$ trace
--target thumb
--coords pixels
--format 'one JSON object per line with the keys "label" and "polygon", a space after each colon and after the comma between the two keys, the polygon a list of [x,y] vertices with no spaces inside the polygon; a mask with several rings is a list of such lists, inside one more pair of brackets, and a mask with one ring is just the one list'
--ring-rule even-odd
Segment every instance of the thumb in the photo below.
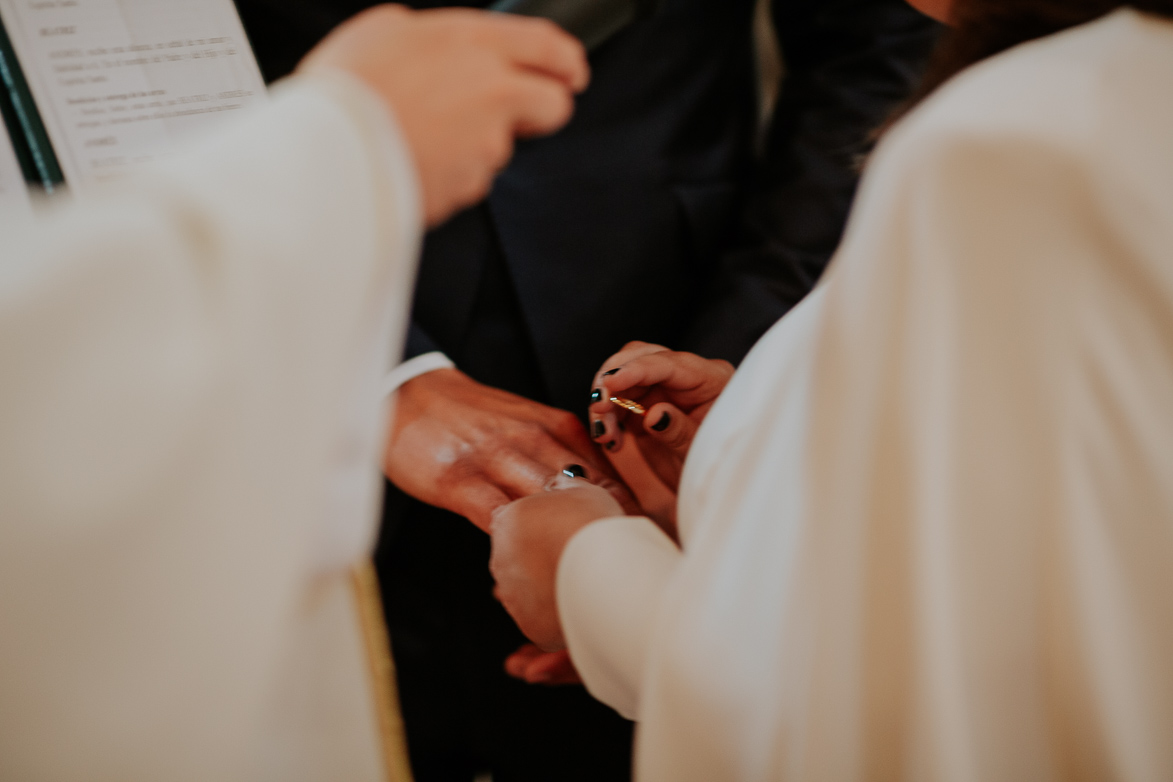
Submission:
{"label": "thumb", "polygon": [[644,418],[644,430],[655,440],[676,454],[682,459],[686,456],[698,428],[695,422],[672,404],[665,402],[651,406]]}

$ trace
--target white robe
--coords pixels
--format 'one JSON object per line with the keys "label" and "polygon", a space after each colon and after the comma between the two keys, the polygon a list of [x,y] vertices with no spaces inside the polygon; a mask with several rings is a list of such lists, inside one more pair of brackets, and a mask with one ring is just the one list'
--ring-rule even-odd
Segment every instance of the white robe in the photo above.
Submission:
{"label": "white robe", "polygon": [[1122,10],[1098,22],[1009,52],[962,74],[891,133],[872,159],[843,245],[820,288],[757,345],[701,427],[686,464],[679,501],[681,552],[644,519],[620,518],[592,524],[572,539],[560,563],[557,594],[571,653],[592,692],[638,721],[636,770],[642,782],[895,779],[952,780],[1173,780],[1173,23]]}
{"label": "white robe", "polygon": [[6,226],[0,241],[0,780],[372,780],[384,778],[368,678],[347,571],[372,545],[379,492],[380,382],[404,330],[421,223],[413,166],[391,116],[365,89],[341,76],[291,80],[270,104],[171,161],[108,190],[99,200],[62,207],[24,227]]}

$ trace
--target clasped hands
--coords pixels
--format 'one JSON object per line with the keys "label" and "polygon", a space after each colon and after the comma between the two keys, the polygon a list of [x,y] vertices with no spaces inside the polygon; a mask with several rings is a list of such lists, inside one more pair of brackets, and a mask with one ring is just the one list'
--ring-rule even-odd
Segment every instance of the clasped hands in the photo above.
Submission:
{"label": "clasped hands", "polygon": [[[604,447],[605,459],[575,416],[477,383],[455,370],[438,370],[408,382],[396,393],[396,411],[385,449],[385,472],[396,485],[422,501],[457,512],[494,536],[493,567],[500,597],[524,631],[548,650],[563,646],[553,599],[553,577],[565,542],[582,526],[603,516],[645,512],[674,535],[675,489],[692,434],[731,373],[730,366],[633,342],[601,369],[591,410],[592,439]],[[298,67],[302,75],[343,71],[364,84],[393,113],[415,164],[425,223],[435,226],[459,209],[484,197],[495,174],[509,160],[514,138],[547,134],[564,125],[572,114],[574,97],[590,80],[583,46],[547,20],[456,9],[415,12],[385,4],[366,11],[332,33]],[[576,678],[566,654],[545,655],[533,647],[523,649],[506,663],[510,672],[528,680],[569,681]],[[650,408],[647,421],[636,422],[610,408],[609,393],[644,400]],[[587,480],[560,492],[545,492],[550,479],[572,463],[584,468]]]}
{"label": "clasped hands", "polygon": [[[554,590],[558,562],[567,543],[583,526],[603,518],[624,515],[648,515],[675,539],[675,501],[681,470],[696,430],[734,371],[730,364],[635,341],[606,361],[594,378],[589,412],[590,434],[575,415],[476,382],[456,370],[438,370],[413,379],[399,390],[383,463],[391,482],[416,498],[464,516],[494,537],[490,566],[497,583],[497,595],[523,632],[538,645],[524,647],[505,661],[508,672],[527,681],[554,684],[578,681],[562,641]],[[611,404],[611,395],[639,401],[648,412],[642,417]],[[580,464],[586,478],[569,478],[562,469]]]}

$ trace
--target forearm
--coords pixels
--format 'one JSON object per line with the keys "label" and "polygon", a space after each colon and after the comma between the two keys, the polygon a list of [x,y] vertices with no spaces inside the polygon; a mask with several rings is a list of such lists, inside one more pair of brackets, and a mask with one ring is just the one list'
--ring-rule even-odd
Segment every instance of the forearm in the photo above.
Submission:
{"label": "forearm", "polygon": [[638,719],[644,667],[656,626],[656,618],[682,556],[676,545],[649,519],[622,516],[593,523],[575,535],[562,554],[557,573],[557,599],[562,628],[573,660],[591,694],[630,719]]}

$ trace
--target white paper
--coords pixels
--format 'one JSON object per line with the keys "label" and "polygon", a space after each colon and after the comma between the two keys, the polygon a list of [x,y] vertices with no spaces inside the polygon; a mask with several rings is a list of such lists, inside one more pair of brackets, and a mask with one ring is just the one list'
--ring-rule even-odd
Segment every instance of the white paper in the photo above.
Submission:
{"label": "white paper", "polygon": [[0,223],[29,217],[32,213],[31,204],[26,184],[8,134],[2,122],[0,122]]}
{"label": "white paper", "polygon": [[70,188],[83,193],[94,184],[173,151],[180,140],[265,99],[263,80],[232,0],[0,0],[0,12]]}

